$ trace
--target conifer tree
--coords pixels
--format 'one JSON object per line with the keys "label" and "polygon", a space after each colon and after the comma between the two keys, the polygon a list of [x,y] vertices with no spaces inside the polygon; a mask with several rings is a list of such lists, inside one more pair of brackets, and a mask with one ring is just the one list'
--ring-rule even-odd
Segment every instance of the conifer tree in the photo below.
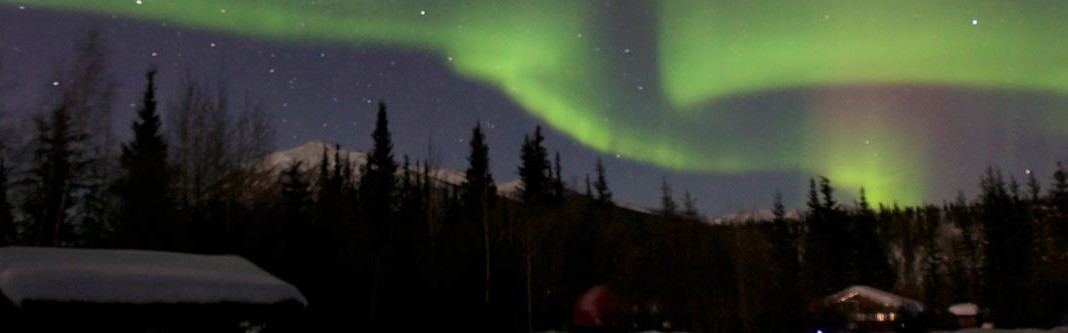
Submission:
{"label": "conifer tree", "polygon": [[809,215],[821,215],[822,209],[822,205],[820,201],[816,184],[815,179],[811,178],[809,180],[809,184],[808,199],[806,203],[809,210]]}
{"label": "conifer tree", "polygon": [[83,244],[102,236],[104,222],[114,215],[114,204],[108,194],[108,185],[115,181],[114,166],[114,140],[112,132],[112,103],[115,99],[117,86],[109,68],[106,44],[99,30],[92,28],[80,42],[75,51],[75,58],[66,74],[65,81],[60,87],[63,102],[66,106],[70,132],[84,134],[77,145],[79,160],[78,173],[72,173],[72,199],[77,208],[72,210],[70,235],[79,237],[70,240]]}
{"label": "conifer tree", "polygon": [[395,231],[398,227],[393,224],[395,199],[397,162],[393,158],[391,135],[388,126],[386,103],[380,101],[375,126],[372,134],[373,146],[367,157],[367,163],[363,166],[358,194],[360,205],[370,229],[369,238],[371,250],[374,255],[374,263],[371,280],[370,312],[372,329],[381,329],[380,325],[390,321],[390,317],[397,314],[395,306],[399,301],[390,297],[389,292],[397,290],[387,286],[395,285],[399,277],[393,276],[395,269],[394,264],[401,265],[393,257],[400,254],[400,244],[393,244],[396,239]]}
{"label": "conifer tree", "polygon": [[282,199],[287,220],[295,220],[302,221],[305,219],[308,207],[311,202],[311,194],[309,190],[309,185],[302,170],[302,162],[296,161],[288,166],[282,173]]}
{"label": "conifer tree", "polygon": [[555,178],[553,181],[553,188],[555,195],[557,199],[561,199],[564,195],[564,184],[562,178],[562,169],[560,159],[560,153],[555,151],[554,164],[554,171]]}
{"label": "conifer tree", "polygon": [[481,226],[482,235],[484,276],[483,283],[483,304],[490,304],[491,252],[489,218],[489,210],[496,197],[496,187],[489,169],[489,151],[480,123],[472,129],[472,137],[470,141],[470,154],[468,158],[469,165],[465,172],[465,179],[461,186],[464,204],[473,220]]}
{"label": "conifer tree", "polygon": [[585,186],[585,196],[588,198],[593,198],[592,188],[588,172],[585,176],[584,180]]}
{"label": "conifer tree", "polygon": [[867,215],[873,215],[874,212],[871,207],[866,195],[866,191],[864,187],[861,187],[859,197],[857,202],[857,206],[862,214]]}
{"label": "conifer tree", "polygon": [[546,151],[543,145],[544,138],[541,132],[540,126],[537,126],[532,136],[525,136],[523,144],[521,148],[521,164],[518,169],[521,183],[521,196],[524,202],[530,205],[544,204],[551,194],[550,167]]}
{"label": "conifer tree", "polygon": [[673,191],[670,185],[666,182],[666,177],[662,177],[661,196],[661,214],[668,216],[674,216],[677,212],[677,205],[673,198]]}
{"label": "conifer tree", "polygon": [[8,200],[8,177],[9,171],[4,159],[0,158],[0,246],[12,245],[17,238],[12,211],[13,207]]}
{"label": "conifer tree", "polygon": [[71,241],[70,237],[73,227],[69,214],[75,203],[74,189],[85,185],[77,182],[77,178],[84,170],[85,162],[81,151],[77,149],[87,136],[72,128],[72,119],[67,106],[64,101],[53,109],[48,119],[39,118],[35,120],[37,132],[36,145],[34,152],[34,165],[24,183],[28,184],[30,195],[23,203],[23,209],[30,217],[36,245],[55,246]]}
{"label": "conifer tree", "polygon": [[1062,162],[1057,162],[1055,171],[1053,177],[1054,182],[1050,190],[1049,195],[1053,205],[1062,214],[1068,213],[1068,173],[1065,169]]}
{"label": "conifer tree", "polygon": [[687,217],[694,218],[698,217],[699,213],[696,207],[696,200],[687,189],[684,191],[683,206],[683,215]]}
{"label": "conifer tree", "polygon": [[1028,177],[1027,182],[1027,187],[1029,196],[1029,200],[1034,204],[1038,204],[1040,199],[1041,186],[1037,180],[1034,174],[1035,173],[1028,169],[1026,173]]}
{"label": "conifer tree", "polygon": [[829,211],[836,209],[837,203],[833,197],[833,188],[830,184],[829,178],[820,176],[820,191],[822,195],[822,205],[824,209]]}
{"label": "conifer tree", "polygon": [[780,302],[777,326],[791,328],[798,324],[800,313],[799,307],[802,286],[798,283],[801,277],[798,259],[798,244],[796,240],[796,236],[787,219],[781,191],[777,190],[774,195],[773,210],[773,234],[774,256],[777,260],[779,269],[776,282],[780,295]]}
{"label": "conifer tree", "polygon": [[786,212],[782,197],[782,191],[776,190],[773,201],[773,221],[777,227],[778,226],[786,222]]}
{"label": "conifer tree", "polygon": [[465,172],[465,179],[461,186],[466,207],[472,212],[482,214],[484,208],[495,198],[497,189],[489,168],[489,149],[485,141],[485,137],[482,131],[480,123],[472,129],[472,137],[470,141],[470,154],[468,158],[469,165]]}
{"label": "conifer tree", "polygon": [[602,158],[598,158],[596,164],[595,171],[596,169],[596,179],[593,186],[596,191],[597,196],[597,200],[602,203],[606,203],[612,200],[612,193],[609,189],[607,183],[605,173],[605,168],[601,159]]}
{"label": "conifer tree", "polygon": [[372,133],[373,147],[367,158],[367,162],[363,169],[361,176],[359,195],[362,207],[372,220],[378,223],[384,223],[392,209],[394,202],[394,192],[396,185],[396,177],[395,173],[398,167],[393,157],[391,136],[388,126],[386,103],[380,101],[376,121],[376,125]]}
{"label": "conifer tree", "polygon": [[980,211],[986,236],[984,302],[990,304],[1001,322],[1005,323],[1010,327],[1022,324],[1026,310],[1018,304],[1026,304],[1023,296],[1018,291],[1027,288],[1028,279],[1020,279],[1019,276],[1029,276],[1032,262],[1031,250],[1034,244],[1030,221],[1019,214],[1013,195],[1007,188],[1000,170],[989,167],[981,181]]}
{"label": "conifer tree", "polygon": [[137,113],[137,119],[132,123],[133,138],[130,142],[123,145],[120,160],[122,174],[115,187],[121,200],[120,241],[124,246],[143,248],[164,246],[165,242],[161,233],[170,227],[165,221],[169,218],[172,206],[169,196],[170,177],[167,171],[167,147],[160,129],[160,118],[157,112],[157,102],[155,98],[155,69],[151,69],[146,73],[147,86],[143,94],[142,104]]}
{"label": "conifer tree", "polygon": [[[281,190],[282,218],[280,228],[282,239],[278,250],[282,255],[283,273],[287,273],[291,276],[306,277],[309,272],[304,271],[298,268],[308,264],[305,259],[314,255],[324,255],[320,253],[312,253],[312,229],[310,225],[310,207],[312,200],[308,182],[305,173],[302,169],[302,162],[297,161],[292,163],[281,172]],[[294,282],[307,283],[307,280],[302,279]]]}

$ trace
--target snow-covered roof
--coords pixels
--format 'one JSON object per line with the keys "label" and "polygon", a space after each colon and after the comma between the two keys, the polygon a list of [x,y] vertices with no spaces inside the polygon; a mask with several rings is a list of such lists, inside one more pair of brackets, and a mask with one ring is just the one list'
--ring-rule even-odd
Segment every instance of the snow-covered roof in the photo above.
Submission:
{"label": "snow-covered roof", "polygon": [[107,304],[203,304],[220,303],[271,304],[294,301],[306,306],[306,299],[295,287],[275,277],[243,258],[231,255],[212,256],[136,250],[112,250],[12,247],[0,248],[0,291],[17,306],[22,306],[24,301],[81,302]]}
{"label": "snow-covered roof", "polygon": [[977,305],[973,303],[958,303],[960,304],[955,304],[949,307],[948,311],[954,315],[959,316],[974,316],[978,315],[979,309]]}
{"label": "snow-covered roof", "polygon": [[859,297],[890,307],[901,308],[918,313],[923,311],[924,305],[917,301],[887,292],[872,287],[859,285],[849,287],[830,296],[824,299],[829,303],[835,303],[847,300],[851,298]]}

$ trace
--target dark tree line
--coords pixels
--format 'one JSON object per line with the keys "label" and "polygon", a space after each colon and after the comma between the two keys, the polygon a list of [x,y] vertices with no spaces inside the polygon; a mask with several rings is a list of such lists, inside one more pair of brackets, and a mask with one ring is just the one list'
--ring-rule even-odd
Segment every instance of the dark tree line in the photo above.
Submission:
{"label": "dark tree line", "polygon": [[213,90],[190,76],[171,100],[158,102],[154,69],[148,69],[130,140],[118,146],[118,159],[110,161],[108,136],[88,113],[107,114],[112,88],[98,37],[91,37],[72,76],[48,112],[37,118],[22,161],[0,160],[0,240],[1,244],[137,248],[191,252],[240,254],[297,286],[309,299],[307,330],[341,327],[365,332],[463,329],[481,331],[516,332],[570,329],[573,303],[580,294],[597,284],[610,287],[624,303],[622,325],[631,329],[688,330],[699,332],[783,332],[805,327],[808,306],[834,291],[856,284],[870,285],[924,301],[934,310],[959,302],[978,302],[1000,326],[1052,326],[1068,306],[1058,295],[1068,292],[1068,178],[1059,164],[1047,191],[1032,173],[1023,186],[992,168],[980,178],[980,197],[912,208],[870,204],[861,190],[857,201],[842,204],[828,178],[811,179],[806,208],[794,215],[775,194],[771,219],[712,225],[698,215],[695,198],[684,190],[680,206],[665,178],[661,187],[661,206],[654,213],[616,206],[605,165],[598,159],[581,192],[564,185],[560,154],[550,155],[540,128],[525,136],[516,172],[521,184],[517,193],[500,193],[490,169],[489,148],[479,124],[473,128],[463,182],[446,182],[429,161],[395,157],[385,103],[380,103],[368,155],[354,155],[324,144],[319,163],[299,162],[283,166],[264,166],[260,157],[271,151],[269,121],[262,106],[249,100],[234,106],[222,81]]}

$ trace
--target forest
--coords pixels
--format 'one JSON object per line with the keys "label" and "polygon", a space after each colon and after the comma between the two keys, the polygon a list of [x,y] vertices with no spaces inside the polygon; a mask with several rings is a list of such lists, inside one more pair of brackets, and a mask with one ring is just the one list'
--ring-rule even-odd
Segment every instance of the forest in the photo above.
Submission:
{"label": "forest", "polygon": [[431,163],[393,154],[386,102],[381,102],[365,164],[325,151],[317,164],[264,167],[262,157],[274,150],[269,114],[252,96],[234,104],[228,87],[188,78],[174,100],[157,101],[154,69],[147,68],[129,139],[119,143],[110,129],[114,87],[106,72],[106,55],[94,34],[80,45],[68,74],[74,81],[59,88],[50,109],[35,113],[32,129],[0,128],[0,243],[4,245],[150,249],[196,253],[237,253],[301,289],[310,302],[304,319],[309,330],[342,326],[358,332],[437,330],[524,332],[570,329],[574,299],[596,284],[608,286],[633,305],[634,328],[707,332],[792,332],[805,326],[808,304],[850,285],[868,285],[922,301],[935,310],[960,302],[980,303],[985,315],[1005,327],[1050,327],[1059,324],[1068,303],[1068,266],[1068,175],[1060,163],[1051,176],[1006,177],[994,165],[976,179],[981,194],[936,204],[905,206],[868,203],[861,188],[856,201],[839,202],[831,180],[816,176],[810,180],[807,206],[796,212],[787,211],[780,194],[768,195],[774,217],[716,225],[698,213],[691,195],[677,201],[669,184],[664,181],[661,206],[650,212],[621,207],[613,199],[609,172],[598,162],[582,185],[563,182],[559,154],[550,157],[540,128],[531,129],[518,153],[522,162],[515,167],[521,185],[515,194],[498,191],[481,126],[473,124],[463,182],[454,185],[435,178]]}

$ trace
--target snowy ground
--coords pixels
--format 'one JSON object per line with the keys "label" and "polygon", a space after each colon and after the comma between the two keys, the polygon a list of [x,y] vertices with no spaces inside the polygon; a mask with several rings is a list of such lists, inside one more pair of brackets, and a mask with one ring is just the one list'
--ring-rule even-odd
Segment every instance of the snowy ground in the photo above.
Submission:
{"label": "snowy ground", "polygon": [[[977,328],[960,330],[951,332],[955,333],[1063,333],[1068,332],[1068,327],[1059,327],[1050,330],[1036,329],[983,329]],[[938,332],[945,332],[943,331],[935,331]]]}

